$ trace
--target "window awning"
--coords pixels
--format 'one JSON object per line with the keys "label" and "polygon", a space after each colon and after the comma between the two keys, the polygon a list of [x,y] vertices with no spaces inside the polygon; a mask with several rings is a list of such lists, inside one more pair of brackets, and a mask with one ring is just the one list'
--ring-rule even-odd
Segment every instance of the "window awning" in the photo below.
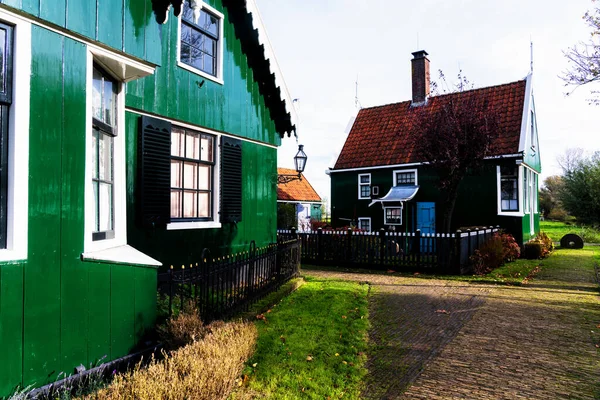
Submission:
{"label": "window awning", "polygon": [[383,207],[387,207],[395,205],[399,205],[404,202],[411,200],[415,196],[419,189],[419,185],[412,185],[408,186],[393,186],[386,195],[378,199],[374,199],[369,205],[369,207],[376,203],[381,203]]}

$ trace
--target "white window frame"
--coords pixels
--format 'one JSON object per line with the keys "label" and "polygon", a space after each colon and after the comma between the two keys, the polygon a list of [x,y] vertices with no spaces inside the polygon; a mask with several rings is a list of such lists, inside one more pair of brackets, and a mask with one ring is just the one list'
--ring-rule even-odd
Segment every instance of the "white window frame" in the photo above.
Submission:
{"label": "white window frame", "polygon": [[224,31],[224,15],[214,8],[204,2],[199,1],[201,9],[204,9],[219,18],[219,37],[217,45],[217,73],[216,77],[180,61],[181,47],[181,26],[183,15],[178,18],[177,45],[177,64],[178,66],[202,77],[222,85],[224,84],[223,75],[223,59],[224,51],[223,53]]}
{"label": "white window frame", "polygon": [[523,195],[523,166],[518,166],[517,183],[517,190],[519,198],[518,205],[519,209],[516,211],[502,211],[501,196],[501,166],[497,164],[497,211],[498,215],[505,216],[511,216],[522,217],[524,216],[523,209],[524,196]]}
{"label": "white window frame", "polygon": [[[358,177],[358,199],[371,199],[371,175],[372,174],[369,173],[365,174],[359,174]],[[361,190],[361,186],[365,185],[369,184],[369,196],[365,197],[362,196]],[[368,183],[362,183],[360,178],[365,176],[369,177],[368,178]]]}
{"label": "white window frame", "polygon": [[212,220],[194,221],[173,221],[167,224],[167,230],[205,229],[220,228],[222,225],[220,221],[220,171],[221,135],[213,131],[211,131],[195,126],[187,124],[183,124],[178,122],[172,122],[173,126],[191,130],[213,136],[215,141],[213,151],[214,158],[213,175],[212,202],[213,211]]}
{"label": "white window frame", "polygon": [[[398,206],[392,206],[384,207],[383,210],[383,219],[384,225],[397,226],[401,226],[403,223],[403,204],[402,204]],[[400,209],[400,222],[398,223],[388,223],[387,220],[387,209]]]}
{"label": "white window frame", "polygon": [[358,220],[358,227],[359,229],[363,229],[361,225],[361,222],[364,221],[368,221],[369,225],[369,230],[366,231],[368,232],[372,232],[371,218],[369,217],[359,217]]}
{"label": "white window frame", "polygon": [[396,182],[397,174],[399,173],[403,173],[414,172],[415,178],[415,186],[419,185],[418,184],[418,169],[404,169],[400,170],[395,170],[393,171],[392,180],[392,186],[396,186]]}
{"label": "white window frame", "polygon": [[[100,261],[141,265],[161,266],[161,263],[127,245],[126,186],[125,99],[125,82],[134,77],[141,77],[151,74],[151,71],[137,68],[135,63],[130,63],[123,57],[95,47],[88,46],[86,75],[85,158],[86,162],[85,166],[84,247],[82,259],[90,261]],[[92,178],[93,153],[91,149],[92,143],[92,103],[93,67],[95,63],[102,67],[115,78],[118,84],[116,123],[117,134],[113,139],[113,157],[114,237],[101,240],[92,240],[95,224],[95,207]],[[118,72],[134,75],[118,76]]]}
{"label": "white window frame", "polygon": [[14,26],[13,33],[13,100],[9,111],[8,148],[7,217],[6,223],[7,233],[6,249],[0,249],[0,261],[27,260],[28,242],[28,210],[29,156],[29,141],[31,58],[31,23],[0,10],[0,20]]}

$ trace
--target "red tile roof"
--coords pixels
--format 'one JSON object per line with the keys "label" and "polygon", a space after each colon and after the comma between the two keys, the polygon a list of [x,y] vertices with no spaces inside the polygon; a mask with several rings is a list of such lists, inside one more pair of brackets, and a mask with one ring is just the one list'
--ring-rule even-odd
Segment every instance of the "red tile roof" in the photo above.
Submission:
{"label": "red tile roof", "polygon": [[[277,200],[304,202],[321,202],[321,198],[314,189],[305,177],[302,174],[302,180],[294,180],[284,184],[278,184],[277,191]],[[294,169],[281,168],[277,168],[278,174],[294,175],[298,173]]]}
{"label": "red tile roof", "polygon": [[[360,110],[335,165],[334,169],[341,169],[401,164],[422,162],[415,149],[415,138],[411,137],[412,126],[418,121],[416,117],[426,114],[414,112],[415,108],[411,107],[411,101],[402,102],[369,108]],[[464,96],[477,96],[477,101],[487,101],[500,115],[498,123],[499,134],[493,145],[494,155],[514,154],[518,153],[525,95],[526,81],[522,80],[516,82],[478,89],[430,97],[427,104],[422,106],[434,110],[451,99],[456,100]]]}

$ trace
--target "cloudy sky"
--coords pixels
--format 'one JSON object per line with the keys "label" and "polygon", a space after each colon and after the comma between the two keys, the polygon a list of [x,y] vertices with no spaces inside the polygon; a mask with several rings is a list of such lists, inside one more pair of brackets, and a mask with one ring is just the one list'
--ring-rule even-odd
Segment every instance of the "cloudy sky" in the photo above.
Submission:
{"label": "cloudy sky", "polygon": [[[589,37],[590,30],[582,19],[583,14],[594,5],[591,0],[422,0],[418,2],[402,0],[256,0],[278,61],[292,98],[298,98],[298,109],[301,120],[299,128],[299,143],[304,144],[308,159],[306,175],[321,197],[330,197],[329,178],[325,173],[327,168],[332,167],[344,141],[349,120],[357,111],[355,104],[355,84],[358,76],[358,98],[363,108],[411,99],[410,54],[417,50],[427,50],[431,64],[432,78],[437,78],[440,69],[453,81],[460,69],[477,88],[524,79],[530,68],[530,38],[533,42],[534,66],[533,80],[543,169],[542,178],[560,172],[555,158],[571,146],[600,151],[600,106],[589,105],[590,87],[580,87],[570,96],[564,96],[567,89],[558,76],[568,67],[562,51]],[[279,166],[292,167],[297,145],[294,138],[286,138],[279,152]]]}

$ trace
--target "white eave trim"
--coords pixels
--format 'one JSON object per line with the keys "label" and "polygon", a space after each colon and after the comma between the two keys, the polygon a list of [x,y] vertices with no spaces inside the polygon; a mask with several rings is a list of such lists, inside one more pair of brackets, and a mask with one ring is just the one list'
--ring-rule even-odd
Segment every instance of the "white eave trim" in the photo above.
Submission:
{"label": "white eave trim", "polygon": [[286,203],[305,204],[322,204],[322,201],[313,201],[295,200],[277,200],[277,203]]}
{"label": "white eave trim", "polygon": [[258,37],[259,43],[263,45],[265,54],[265,59],[270,60],[270,71],[275,77],[275,85],[280,88],[281,94],[281,101],[285,101],[286,111],[290,114],[292,126],[297,126],[298,118],[296,111],[294,107],[292,98],[285,82],[280,68],[271,44],[267,34],[267,32],[261,17],[255,0],[246,0],[247,11],[252,15],[252,19],[254,26],[258,32]]}
{"label": "white eave trim", "polygon": [[[418,166],[428,165],[428,162],[422,162],[418,163],[412,163],[400,164],[384,165],[365,167],[350,168],[340,169],[330,169],[325,172],[329,174],[333,173],[359,171],[372,170],[384,168],[404,168]],[[500,155],[485,157],[485,160],[505,159],[510,158],[522,158],[524,154],[518,153],[508,154]]]}
{"label": "white eave trim", "polygon": [[522,121],[520,135],[519,148],[519,152],[524,154],[526,145],[530,114],[531,105],[532,97],[532,73],[529,73],[526,78],[526,84],[524,100],[522,115]]}

